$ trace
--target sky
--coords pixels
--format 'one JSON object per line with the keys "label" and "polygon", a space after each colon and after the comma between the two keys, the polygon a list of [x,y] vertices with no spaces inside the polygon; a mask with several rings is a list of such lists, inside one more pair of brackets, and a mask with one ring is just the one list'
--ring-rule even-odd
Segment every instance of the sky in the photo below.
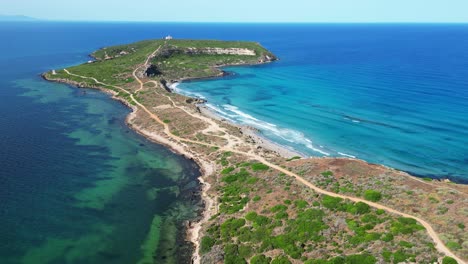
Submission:
{"label": "sky", "polygon": [[463,23],[468,21],[468,0],[229,0],[88,0],[0,0],[0,15],[24,15],[49,20],[94,21],[156,21],[179,22],[326,22],[353,22],[357,23],[366,22],[374,23],[385,22],[427,22],[431,23],[446,22]]}

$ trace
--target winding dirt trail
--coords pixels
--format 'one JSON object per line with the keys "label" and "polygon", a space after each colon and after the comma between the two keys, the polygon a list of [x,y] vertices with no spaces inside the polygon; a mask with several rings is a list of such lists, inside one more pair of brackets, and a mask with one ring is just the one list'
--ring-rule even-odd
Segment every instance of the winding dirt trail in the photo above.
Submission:
{"label": "winding dirt trail", "polygon": [[[140,88],[135,93],[131,93],[121,87],[107,84],[99,81],[95,78],[91,77],[82,76],[71,73],[66,69],[63,70],[70,75],[86,79],[90,79],[98,84],[115,88],[130,95],[131,100],[154,120],[164,126],[164,133],[169,137],[181,143],[183,142],[197,144],[210,147],[217,147],[221,151],[228,151],[249,157],[262,163],[263,163],[271,168],[294,178],[299,182],[318,193],[349,200],[355,202],[363,202],[374,208],[381,209],[394,214],[404,217],[411,218],[415,220],[425,227],[427,233],[432,239],[437,250],[442,253],[455,259],[460,264],[466,264],[466,262],[454,254],[448,249],[430,224],[421,218],[411,215],[377,203],[369,201],[359,198],[335,193],[319,188],[299,175],[270,162],[255,153],[239,151],[230,146],[223,146],[182,138],[171,133],[169,126],[165,123],[155,114],[148,110],[148,108],[135,99],[134,94],[144,88],[144,83],[139,79],[136,73],[141,67],[145,66],[154,55],[158,52],[162,45],[148,56],[144,64],[139,65],[133,72],[133,75],[136,81],[140,84]],[[171,100],[174,106],[188,113],[186,110],[177,105]],[[201,118],[199,117],[189,113],[192,117]]]}
{"label": "winding dirt trail", "polygon": [[159,50],[160,50],[162,46],[166,44],[166,41],[164,44],[159,46],[154,52],[149,55],[143,65],[141,65],[136,68],[135,69],[132,74],[136,81],[137,80],[139,82],[140,86],[141,87],[134,92],[136,93],[140,91],[144,88],[144,83],[138,78],[136,74],[139,69],[144,66],[145,67],[147,67],[148,64],[150,59],[154,57]]}

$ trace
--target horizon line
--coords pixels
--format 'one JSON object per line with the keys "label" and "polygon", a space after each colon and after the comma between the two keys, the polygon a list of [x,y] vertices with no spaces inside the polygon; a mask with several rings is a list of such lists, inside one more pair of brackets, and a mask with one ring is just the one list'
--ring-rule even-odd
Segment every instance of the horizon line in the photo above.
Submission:
{"label": "horizon line", "polygon": [[83,20],[49,19],[38,18],[32,17],[28,17],[34,20],[5,20],[0,22],[27,22],[31,23],[38,22],[54,22],[83,23],[184,23],[207,24],[468,24],[468,21],[399,21],[171,21],[137,20]]}

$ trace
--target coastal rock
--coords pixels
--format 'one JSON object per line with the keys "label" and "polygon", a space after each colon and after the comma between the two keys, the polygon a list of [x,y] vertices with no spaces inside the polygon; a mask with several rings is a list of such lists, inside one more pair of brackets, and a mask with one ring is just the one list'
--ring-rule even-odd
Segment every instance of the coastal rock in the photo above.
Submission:
{"label": "coastal rock", "polygon": [[[167,58],[175,54],[198,55],[227,55],[250,56],[255,56],[257,55],[255,51],[250,49],[244,48],[222,48],[210,47],[200,48],[190,47],[182,49],[175,47],[169,47],[160,51],[158,55],[160,57]],[[270,59],[272,55],[267,55]]]}
{"label": "coastal rock", "polygon": [[173,92],[171,88],[169,87],[168,83],[165,79],[161,79],[160,82],[160,83],[165,90],[170,93],[172,93]]}
{"label": "coastal rock", "polygon": [[262,55],[259,59],[258,62],[261,63],[265,63],[275,61],[279,59],[275,56],[271,54],[264,54],[266,55]]}
{"label": "coastal rock", "polygon": [[209,47],[203,48],[198,48],[190,47],[186,49],[185,53],[188,54],[199,54],[220,55],[233,55],[250,56],[254,56],[256,55],[255,51],[250,49],[244,48],[213,48]]}
{"label": "coastal rock", "polygon": [[207,102],[206,100],[198,98],[189,98],[184,101],[188,104],[202,104]]}

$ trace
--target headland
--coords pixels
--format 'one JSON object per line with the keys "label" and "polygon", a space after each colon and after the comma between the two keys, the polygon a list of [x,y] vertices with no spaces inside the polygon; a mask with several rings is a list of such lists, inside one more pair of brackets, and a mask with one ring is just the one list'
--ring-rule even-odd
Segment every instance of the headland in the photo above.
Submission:
{"label": "headland", "polygon": [[132,112],[127,118],[128,125],[144,136],[198,163],[202,172],[201,179],[205,209],[199,221],[187,223],[187,239],[194,243],[193,263],[334,263],[340,260],[351,263],[403,262],[430,263],[455,260],[462,264],[468,255],[467,213],[468,187],[451,183],[420,179],[396,170],[354,159],[340,158],[304,158],[291,151],[265,141],[252,131],[215,118],[202,109],[203,100],[188,97],[172,92],[169,84],[185,80],[221,77],[225,75],[220,66],[261,64],[276,61],[277,57],[258,43],[252,42],[166,39],[145,41],[100,49],[92,54],[93,60],[81,65],[44,73],[44,79],[87,88],[96,88],[108,93],[131,108]]}

